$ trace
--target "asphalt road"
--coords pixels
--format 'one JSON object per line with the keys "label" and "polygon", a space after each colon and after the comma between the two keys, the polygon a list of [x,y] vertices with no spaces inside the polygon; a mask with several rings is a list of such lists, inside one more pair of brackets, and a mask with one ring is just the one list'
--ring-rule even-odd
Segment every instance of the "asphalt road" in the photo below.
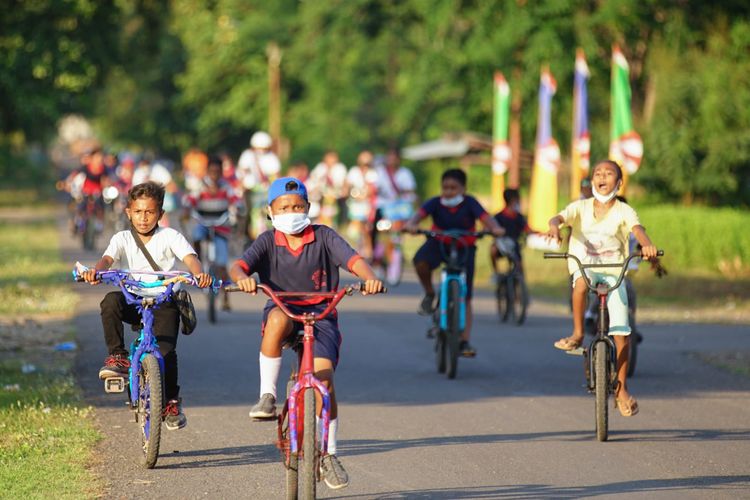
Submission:
{"label": "asphalt road", "polygon": [[[340,409],[339,456],[350,474],[351,486],[333,493],[321,483],[318,494],[324,498],[502,498],[750,498],[750,379],[703,364],[693,355],[698,352],[750,349],[747,326],[645,324],[636,377],[631,382],[631,392],[640,400],[640,414],[627,419],[610,409],[610,439],[606,443],[594,440],[594,400],[583,388],[582,358],[566,355],[552,347],[552,342],[570,330],[569,318],[550,315],[540,303],[533,304],[526,324],[519,328],[498,323],[489,293],[479,291],[475,303],[475,359],[460,361],[456,381],[436,373],[431,342],[424,337],[429,320],[414,314],[419,300],[417,285],[408,281],[382,297],[347,296],[339,308],[344,341],[336,379]],[[189,426],[179,431],[162,431],[161,455],[154,471],[141,469],[138,430],[120,395],[105,394],[96,373],[106,355],[97,304],[108,288],[76,284],[83,299],[75,317],[79,346],[77,373],[104,435],[96,468],[106,484],[106,498],[283,498],[284,470],[275,446],[275,424],[251,421],[246,414],[258,395],[258,356],[260,316],[264,298],[234,294],[232,312],[221,314],[217,325],[207,323],[202,293],[193,293],[201,321],[197,332],[179,340],[180,383]],[[98,255],[80,253],[73,242],[64,242],[64,258],[93,264]],[[287,373],[291,355],[286,355],[282,377]]]}

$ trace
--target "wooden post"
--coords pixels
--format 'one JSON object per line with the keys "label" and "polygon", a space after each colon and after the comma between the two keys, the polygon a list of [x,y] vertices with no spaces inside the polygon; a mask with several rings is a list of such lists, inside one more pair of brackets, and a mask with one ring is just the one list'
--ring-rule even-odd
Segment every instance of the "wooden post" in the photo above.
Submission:
{"label": "wooden post", "polygon": [[280,153],[281,133],[281,98],[280,83],[281,79],[280,72],[280,65],[282,54],[278,45],[274,42],[270,42],[267,46],[268,70],[269,101],[268,116],[269,132],[273,140],[273,150],[277,155]]}

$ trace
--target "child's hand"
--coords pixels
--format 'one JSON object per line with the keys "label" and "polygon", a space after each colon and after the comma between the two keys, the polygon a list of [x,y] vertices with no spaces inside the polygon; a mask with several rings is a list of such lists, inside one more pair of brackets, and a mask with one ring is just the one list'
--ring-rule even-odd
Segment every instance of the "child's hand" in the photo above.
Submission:
{"label": "child's hand", "polygon": [[213,280],[210,274],[204,273],[201,273],[194,275],[197,281],[200,288],[204,288],[208,287],[212,284]]}
{"label": "child's hand", "polygon": [[364,290],[362,290],[363,295],[374,294],[379,293],[383,291],[384,285],[382,281],[377,279],[369,279],[364,282],[365,283]]}
{"label": "child's hand", "polygon": [[416,234],[418,227],[417,225],[409,223],[406,223],[401,231],[411,234]]}
{"label": "child's hand", "polygon": [[641,250],[642,257],[645,259],[650,260],[657,257],[657,248],[653,245],[646,245],[648,246],[643,246]]}
{"label": "child's hand", "polygon": [[254,278],[250,277],[245,278],[235,282],[236,286],[237,286],[244,292],[249,293],[255,295],[257,292],[257,284]]}
{"label": "child's hand", "polygon": [[555,240],[553,241],[558,244],[562,242],[561,241],[559,225],[554,224],[550,224],[548,232],[546,233],[546,237],[548,241]]}
{"label": "child's hand", "polygon": [[102,282],[99,278],[95,269],[88,269],[80,274],[84,281],[92,285],[96,285]]}

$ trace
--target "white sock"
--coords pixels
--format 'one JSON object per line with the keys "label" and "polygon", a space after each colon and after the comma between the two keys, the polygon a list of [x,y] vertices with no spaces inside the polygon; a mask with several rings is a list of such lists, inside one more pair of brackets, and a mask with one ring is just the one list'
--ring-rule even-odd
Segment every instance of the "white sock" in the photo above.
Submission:
{"label": "white sock", "polygon": [[281,367],[282,359],[281,357],[273,358],[265,356],[262,352],[259,355],[260,387],[260,396],[267,393],[272,394],[276,399],[277,393],[276,386]]}
{"label": "white sock", "polygon": [[336,418],[331,420],[329,426],[328,445],[328,449],[327,450],[330,455],[335,455],[337,451],[337,439],[336,439],[338,424],[338,419]]}

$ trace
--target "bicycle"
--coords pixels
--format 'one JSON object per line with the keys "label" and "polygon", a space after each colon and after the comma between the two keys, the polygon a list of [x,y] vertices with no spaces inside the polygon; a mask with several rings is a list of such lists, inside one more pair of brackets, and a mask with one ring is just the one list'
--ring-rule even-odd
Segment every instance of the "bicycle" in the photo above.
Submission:
{"label": "bicycle", "polygon": [[401,281],[403,276],[404,260],[401,238],[401,229],[406,221],[413,215],[413,206],[409,201],[399,200],[383,206],[380,210],[382,215],[376,223],[375,228],[377,232],[389,233],[389,242],[376,244],[374,250],[374,261],[384,262],[383,269],[380,274],[384,275],[386,283],[391,286],[397,286]]}
{"label": "bicycle", "polygon": [[[320,460],[327,452],[331,402],[329,392],[320,380],[314,376],[314,323],[328,316],[345,295],[350,295],[355,291],[363,290],[363,283],[353,284],[334,292],[276,292],[266,285],[258,283],[257,288],[267,295],[281,311],[294,321],[302,323],[304,330],[295,332],[282,348],[294,350],[298,357],[298,364],[293,364],[287,385],[286,398],[283,409],[277,420],[278,439],[276,444],[282,454],[286,471],[286,490],[288,499],[314,499],[316,494],[316,484],[319,479]],[[329,298],[330,302],[323,311],[317,314],[313,313],[294,314],[281,299],[305,298],[322,297]],[[321,435],[317,437],[316,414],[316,391],[321,397]],[[241,291],[236,285],[223,288],[229,292]]]}
{"label": "bicycle", "polygon": [[103,230],[101,216],[102,209],[100,206],[101,200],[100,195],[89,194],[84,196],[78,206],[75,221],[76,232],[81,236],[83,250],[94,251],[96,239]]}
{"label": "bicycle", "polygon": [[455,379],[459,354],[460,337],[465,328],[466,318],[466,308],[465,299],[467,292],[467,284],[465,268],[465,261],[467,254],[467,247],[462,247],[463,251],[459,250],[458,241],[461,237],[468,236],[480,238],[493,233],[482,231],[478,232],[461,230],[419,230],[414,233],[434,238],[439,236],[449,238],[448,249],[444,243],[440,245],[444,263],[441,273],[441,279],[438,306],[433,316],[433,323],[428,332],[428,336],[434,335],[436,339],[435,349],[438,373],[446,373],[449,379]]}
{"label": "bicycle", "polygon": [[[221,269],[215,262],[216,256],[216,227],[224,226],[230,221],[230,211],[216,212],[209,212],[194,210],[190,213],[196,223],[207,228],[208,230],[206,237],[200,240],[200,255],[204,273],[208,274],[213,277],[219,276]],[[214,291],[209,290],[207,301],[208,309],[207,314],[209,322],[213,324],[217,321],[216,305],[217,295]]]}
{"label": "bicycle", "polygon": [[510,320],[519,326],[524,323],[529,302],[529,296],[517,250],[518,244],[510,238],[506,237],[496,238],[494,243],[501,256],[508,259],[509,267],[507,272],[495,274],[496,287],[495,291],[498,313],[502,323]]}
{"label": "bicycle", "polygon": [[[584,368],[588,391],[595,393],[595,420],[596,436],[599,441],[606,441],[608,437],[608,397],[616,393],[618,384],[617,373],[616,346],[609,335],[609,315],[607,303],[607,298],[610,293],[619,287],[622,282],[629,263],[633,259],[641,256],[641,252],[634,252],[622,263],[594,264],[584,264],[574,255],[567,253],[544,253],[544,258],[559,258],[566,259],[570,258],[575,261],[588,288],[596,294],[598,301],[598,321],[595,338],[591,342],[588,349],[582,348],[574,349],[568,353],[584,355]],[[586,273],[585,269],[606,268],[613,268],[620,267],[620,273],[614,285],[610,286],[607,282],[598,279],[595,283]],[[660,249],[656,256],[662,256],[664,252]]]}
{"label": "bicycle", "polygon": [[[159,349],[153,329],[153,310],[162,304],[172,299],[172,291],[176,283],[184,283],[197,286],[197,282],[191,274],[177,271],[150,272],[146,271],[137,271],[138,275],[158,275],[159,279],[149,282],[142,281],[131,278],[131,271],[123,270],[98,271],[97,277],[104,283],[119,287],[128,303],[136,306],[141,317],[141,323],[138,335],[131,345],[129,354],[130,366],[127,382],[124,377],[110,377],[103,380],[106,393],[120,393],[128,391],[128,402],[130,409],[134,411],[135,421],[141,425],[141,445],[144,455],[144,466],[149,469],[153,469],[158,459],[160,443],[162,416],[164,405],[164,390],[163,383],[164,361]],[[135,290],[151,289],[166,286],[164,291],[155,296],[141,296]],[[83,281],[81,274],[89,268],[77,262],[73,271],[74,281]],[[219,287],[221,283],[216,283],[214,287]]]}

